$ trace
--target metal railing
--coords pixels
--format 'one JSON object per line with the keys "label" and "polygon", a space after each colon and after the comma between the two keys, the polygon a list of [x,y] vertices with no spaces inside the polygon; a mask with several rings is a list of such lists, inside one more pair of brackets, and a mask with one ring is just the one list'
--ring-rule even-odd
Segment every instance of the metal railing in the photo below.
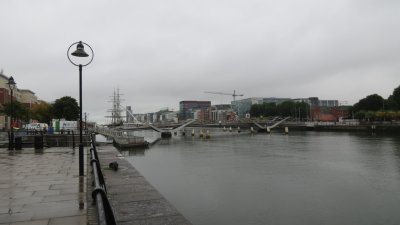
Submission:
{"label": "metal railing", "polygon": [[96,145],[94,140],[93,133],[91,136],[91,142],[92,148],[90,149],[91,157],[90,163],[92,167],[94,191],[93,189],[92,193],[92,197],[97,207],[98,221],[99,225],[116,225],[117,223],[115,218],[114,213],[107,196],[107,191],[100,165],[97,153]]}

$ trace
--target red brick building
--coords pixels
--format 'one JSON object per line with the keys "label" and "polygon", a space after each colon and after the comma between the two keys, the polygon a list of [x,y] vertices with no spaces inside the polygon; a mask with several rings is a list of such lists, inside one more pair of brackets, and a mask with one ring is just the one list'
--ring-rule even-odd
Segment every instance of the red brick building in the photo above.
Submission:
{"label": "red brick building", "polygon": [[[22,89],[16,88],[13,92],[13,100],[21,103],[30,110],[33,105],[38,103],[38,99],[35,95],[35,93],[30,90],[26,89]],[[8,85],[8,81],[9,77],[5,76],[1,70],[0,75],[0,109],[3,109],[5,104],[9,103],[11,99],[11,92]],[[8,129],[10,126],[10,118],[4,114],[0,114],[0,129]],[[16,124],[21,124],[16,121],[15,125]]]}

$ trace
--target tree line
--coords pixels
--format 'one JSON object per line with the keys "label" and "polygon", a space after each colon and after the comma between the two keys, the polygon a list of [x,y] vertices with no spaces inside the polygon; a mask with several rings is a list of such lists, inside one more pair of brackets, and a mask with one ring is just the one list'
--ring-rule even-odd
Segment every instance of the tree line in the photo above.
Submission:
{"label": "tree line", "polygon": [[79,106],[76,100],[69,96],[65,96],[61,98],[56,99],[54,103],[41,102],[37,104],[33,104],[31,107],[25,104],[23,104],[17,101],[13,101],[13,104],[9,103],[4,104],[3,108],[0,112],[8,116],[12,116],[14,120],[18,120],[25,124],[28,123],[32,119],[45,123],[50,123],[52,119],[59,119],[63,118],[67,120],[78,120],[79,116]]}
{"label": "tree line", "polygon": [[371,94],[360,100],[352,107],[352,112],[354,113],[354,117],[361,120],[367,120],[371,121],[380,120],[394,120],[400,118],[400,86],[396,87],[391,94],[386,100],[381,96],[377,94]]}
{"label": "tree line", "polygon": [[294,118],[297,118],[301,120],[304,119],[309,118],[310,112],[310,108],[308,104],[304,102],[283,101],[285,102],[279,103],[281,104],[272,103],[268,103],[256,104],[252,105],[249,112],[252,117],[258,117],[263,116],[267,117],[272,116],[278,116],[283,117],[290,116]]}
{"label": "tree line", "polygon": [[[371,121],[380,120],[394,120],[400,118],[400,86],[393,90],[393,93],[386,99],[377,94],[371,94],[360,100],[350,108],[349,106],[349,118],[356,118],[362,120],[367,120]],[[311,110],[309,104],[302,102],[285,101],[279,104],[273,103],[253,104],[249,112],[252,117],[269,116],[280,116],[282,117],[289,116],[302,119],[308,118]]]}

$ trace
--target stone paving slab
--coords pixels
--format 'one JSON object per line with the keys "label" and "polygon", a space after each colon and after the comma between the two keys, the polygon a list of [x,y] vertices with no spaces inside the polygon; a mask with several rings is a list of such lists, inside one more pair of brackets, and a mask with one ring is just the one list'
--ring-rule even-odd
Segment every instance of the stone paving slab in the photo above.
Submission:
{"label": "stone paving slab", "polygon": [[[34,149],[27,149],[10,151],[6,149],[0,149],[0,225],[26,225],[79,224],[86,224],[86,208],[87,204],[86,191],[86,180],[83,178],[80,185],[78,173],[78,149],[66,148],[50,148],[36,152]],[[82,202],[84,207],[79,207]],[[85,169],[87,164],[85,159]]]}
{"label": "stone paving slab", "polygon": [[[171,204],[124,158],[118,156],[119,152],[114,147],[108,146],[98,146],[98,155],[100,160],[100,164],[104,175],[110,202],[114,210],[116,219],[119,225],[191,225],[191,223],[179,213],[175,207]],[[107,169],[110,162],[114,162],[117,161],[119,165],[119,170],[115,171]]]}

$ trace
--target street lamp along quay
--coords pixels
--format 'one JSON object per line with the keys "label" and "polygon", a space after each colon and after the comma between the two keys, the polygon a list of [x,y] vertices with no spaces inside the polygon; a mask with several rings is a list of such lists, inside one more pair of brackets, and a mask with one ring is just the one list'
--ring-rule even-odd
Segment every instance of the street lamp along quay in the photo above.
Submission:
{"label": "street lamp along quay", "polygon": [[13,123],[14,108],[13,103],[13,92],[16,87],[16,84],[13,77],[11,75],[9,79],[8,78],[8,83],[7,83],[9,87],[11,93],[10,98],[11,110],[10,123],[10,127],[9,144],[8,149],[10,150],[14,150],[14,140]]}
{"label": "street lamp along quay", "polygon": [[[82,129],[82,77],[82,67],[89,65],[92,61],[94,56],[94,53],[92,49],[87,43],[81,41],[73,43],[70,47],[69,47],[67,52],[67,56],[70,62],[74,65],[79,67],[79,103],[80,109],[79,132],[80,136],[79,141],[79,177],[84,176],[83,155],[83,150]],[[89,58],[88,62],[84,64],[75,62],[71,59],[70,54],[75,57],[84,58],[89,57]],[[83,46],[87,46],[91,50],[91,54],[86,53]],[[76,49],[74,52],[70,53],[70,51],[71,47],[75,46],[76,44]]]}

